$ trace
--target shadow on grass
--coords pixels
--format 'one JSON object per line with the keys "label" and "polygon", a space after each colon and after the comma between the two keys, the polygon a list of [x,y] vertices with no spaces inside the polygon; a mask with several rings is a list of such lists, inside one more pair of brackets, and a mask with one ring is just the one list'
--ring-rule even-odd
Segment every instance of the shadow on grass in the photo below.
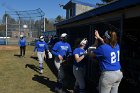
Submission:
{"label": "shadow on grass", "polygon": [[18,57],[22,57],[21,56],[20,54],[14,54],[14,56]]}
{"label": "shadow on grass", "polygon": [[54,64],[54,59],[53,58],[51,59],[45,59],[45,62],[52,72],[57,78],[57,76],[58,72]]}
{"label": "shadow on grass", "polygon": [[56,84],[56,82],[48,80],[50,79],[48,78],[43,76],[35,75],[34,76],[32,79],[33,80],[45,85],[50,88],[51,91],[54,92],[55,92],[54,88]]}
{"label": "shadow on grass", "polygon": [[38,57],[31,56],[30,58],[31,58],[38,61]]}
{"label": "shadow on grass", "polygon": [[28,67],[33,70],[40,74],[39,70],[41,69],[39,67],[32,64],[26,64],[25,67],[26,69]]}

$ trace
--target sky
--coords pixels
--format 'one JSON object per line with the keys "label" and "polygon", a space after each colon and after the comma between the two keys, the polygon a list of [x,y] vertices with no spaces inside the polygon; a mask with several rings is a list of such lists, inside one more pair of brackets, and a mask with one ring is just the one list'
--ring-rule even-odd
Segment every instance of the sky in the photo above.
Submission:
{"label": "sky", "polygon": [[[32,10],[38,9],[39,8],[45,13],[45,17],[49,18],[47,19],[55,18],[59,15],[63,16],[64,18],[65,16],[65,11],[62,7],[61,8],[59,4],[61,4],[65,5],[69,0],[0,0],[0,20],[5,12],[6,11],[15,11],[13,10],[17,11]],[[80,1],[87,2],[92,4],[96,4],[98,2],[102,2],[99,0],[78,0]]]}

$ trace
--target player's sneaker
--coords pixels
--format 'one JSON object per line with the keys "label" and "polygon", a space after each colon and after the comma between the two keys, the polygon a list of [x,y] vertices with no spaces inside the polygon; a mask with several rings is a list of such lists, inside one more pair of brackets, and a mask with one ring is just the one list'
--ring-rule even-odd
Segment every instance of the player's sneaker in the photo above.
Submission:
{"label": "player's sneaker", "polygon": [[43,70],[40,70],[40,73],[43,74]]}

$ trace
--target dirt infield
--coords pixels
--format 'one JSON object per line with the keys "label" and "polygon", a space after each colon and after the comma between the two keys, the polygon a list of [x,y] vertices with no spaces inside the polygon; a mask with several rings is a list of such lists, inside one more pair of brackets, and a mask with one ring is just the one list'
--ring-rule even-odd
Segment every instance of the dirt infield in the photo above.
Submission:
{"label": "dirt infield", "polygon": [[19,48],[18,46],[10,46],[0,45],[0,50],[15,50]]}

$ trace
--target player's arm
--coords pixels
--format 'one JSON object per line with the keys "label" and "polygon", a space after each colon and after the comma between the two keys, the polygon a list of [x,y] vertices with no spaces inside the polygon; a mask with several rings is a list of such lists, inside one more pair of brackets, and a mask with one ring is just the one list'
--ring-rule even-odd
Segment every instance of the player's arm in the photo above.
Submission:
{"label": "player's arm", "polygon": [[103,57],[104,53],[102,45],[100,46],[96,49],[92,51],[91,51],[90,55],[92,56],[90,57],[97,57],[98,58]]}
{"label": "player's arm", "polygon": [[72,56],[72,50],[70,45],[67,47],[69,47],[68,50],[69,56]]}
{"label": "player's arm", "polygon": [[84,59],[85,56],[83,55],[79,57],[79,55],[77,54],[74,55],[76,62],[80,62],[83,58]]}
{"label": "player's arm", "polygon": [[95,30],[95,38],[101,41],[102,44],[104,44],[104,42],[103,38],[101,38],[98,32],[98,30]]}
{"label": "player's arm", "polygon": [[58,43],[56,43],[53,47],[51,52],[52,52],[53,55],[57,57],[58,57],[59,53],[58,55],[58,46],[59,48]]}
{"label": "player's arm", "polygon": [[88,51],[88,56],[92,58],[95,58],[96,57],[96,53],[95,55],[94,51],[90,50],[92,51]]}

